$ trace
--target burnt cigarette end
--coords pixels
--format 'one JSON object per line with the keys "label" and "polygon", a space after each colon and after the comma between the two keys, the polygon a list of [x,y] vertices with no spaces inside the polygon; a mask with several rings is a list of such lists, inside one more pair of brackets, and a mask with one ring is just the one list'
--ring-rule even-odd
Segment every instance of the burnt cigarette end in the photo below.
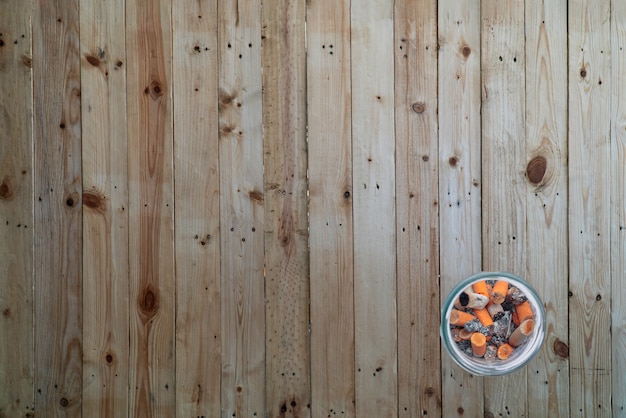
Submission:
{"label": "burnt cigarette end", "polygon": [[469,295],[466,293],[464,292],[460,294],[459,299],[460,305],[466,307],[469,302]]}

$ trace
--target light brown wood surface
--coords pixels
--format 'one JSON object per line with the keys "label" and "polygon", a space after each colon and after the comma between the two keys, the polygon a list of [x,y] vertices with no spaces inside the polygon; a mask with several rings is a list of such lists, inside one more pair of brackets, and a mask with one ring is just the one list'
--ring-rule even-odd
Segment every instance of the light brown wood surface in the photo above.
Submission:
{"label": "light brown wood surface", "polygon": [[606,181],[610,176],[611,80],[610,1],[575,1],[569,3],[568,71],[569,79],[569,124],[568,174],[569,196],[569,267],[570,409],[571,416],[609,416],[611,412],[611,367],[611,304],[610,221],[611,187],[607,187]]}
{"label": "light brown wood surface", "polygon": [[173,64],[172,68],[174,116],[174,168],[176,221],[175,238],[176,282],[176,416],[218,416],[220,412],[221,356],[220,253],[219,189],[218,70],[217,1],[186,1],[173,8]]}
{"label": "light brown wood surface", "polygon": [[[481,270],[482,255],[481,240],[481,205],[482,181],[481,166],[481,82],[480,1],[465,2],[461,5],[454,0],[438,2],[439,53],[438,68],[439,164],[439,208],[440,294],[441,300],[456,286],[459,277],[467,277]],[[470,375],[454,363],[442,346],[441,368],[442,384],[442,399],[447,399],[442,405],[442,417],[462,416],[467,411],[482,411],[484,403],[483,390],[483,378]]]}
{"label": "light brown wood surface", "polygon": [[83,270],[83,396],[82,415],[94,417],[128,416],[128,385],[129,315],[128,200],[126,105],[126,72],[125,33],[117,28],[125,25],[124,1],[110,2],[83,2],[80,7],[81,41],[80,55],[81,65],[81,117],[83,133],[82,148]]}
{"label": "light brown wood surface", "polygon": [[437,328],[431,325],[439,322],[439,262],[438,173],[437,98],[437,25],[436,2],[429,0],[395,2],[394,15],[395,97],[396,215],[397,269],[398,415],[409,417],[421,413],[425,415],[441,415],[441,375],[434,372],[440,369],[440,347]]}
{"label": "light brown wood surface", "polygon": [[129,268],[130,272],[129,313],[130,340],[129,361],[129,415],[136,417],[160,417],[173,416],[175,409],[175,310],[173,153],[172,52],[171,5],[168,0],[127,0],[126,5],[127,26],[133,29],[126,32],[127,72],[129,226]]}
{"label": "light brown wood surface", "polygon": [[20,7],[17,3],[4,5],[0,18],[0,78],[4,86],[0,95],[0,290],[0,336],[6,343],[0,345],[0,408],[0,416],[14,416],[32,414],[34,409],[33,294],[33,281],[34,267],[33,249],[34,231],[33,172],[32,116],[33,112],[32,65],[32,30],[30,16],[32,12],[32,2],[25,1]]}
{"label": "light brown wood surface", "polygon": [[[0,417],[285,417],[624,416],[626,392],[625,317],[624,106],[624,54],[626,9],[617,1],[473,0],[463,1],[287,0],[111,0],[0,1],[0,395]],[[439,340],[440,306],[458,281],[482,270],[503,270],[522,276],[539,292],[546,310],[546,340],[538,355],[522,370],[498,379],[473,376],[454,364]]]}

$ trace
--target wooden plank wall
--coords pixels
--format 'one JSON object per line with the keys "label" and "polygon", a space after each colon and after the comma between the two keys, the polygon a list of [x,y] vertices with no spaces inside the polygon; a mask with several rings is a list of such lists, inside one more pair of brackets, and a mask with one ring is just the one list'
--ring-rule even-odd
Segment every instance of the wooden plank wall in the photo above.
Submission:
{"label": "wooden plank wall", "polygon": [[[626,83],[626,6],[612,0],[437,0],[296,0],[113,0],[0,1],[0,417],[412,417],[435,416],[626,417],[626,210]],[[547,315],[547,339],[540,353],[526,368],[509,376],[482,379],[464,372],[441,350],[438,332],[441,302],[460,279],[482,270],[505,270],[525,277],[542,295]]]}

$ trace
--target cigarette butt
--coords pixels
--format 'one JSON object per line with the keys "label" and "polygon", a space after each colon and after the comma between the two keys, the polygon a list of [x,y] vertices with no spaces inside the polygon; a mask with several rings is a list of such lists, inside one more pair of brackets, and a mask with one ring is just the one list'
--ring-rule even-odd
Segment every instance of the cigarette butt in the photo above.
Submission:
{"label": "cigarette butt", "polygon": [[462,340],[469,340],[474,332],[472,331],[470,331],[464,328],[463,328],[459,330],[459,338]]}
{"label": "cigarette butt", "polygon": [[528,337],[532,332],[534,328],[534,319],[527,319],[521,323],[519,327],[516,328],[509,338],[508,342],[511,346],[516,347],[524,343]]}
{"label": "cigarette butt", "polygon": [[527,297],[519,288],[512,286],[507,290],[507,295],[511,301],[514,305],[517,305],[527,300]]}
{"label": "cigarette butt", "polygon": [[489,305],[486,308],[492,319],[499,313],[504,313],[504,310],[500,304],[493,303]]}
{"label": "cigarette butt", "polygon": [[501,360],[506,360],[510,356],[514,349],[510,344],[504,343],[497,349],[497,357]]}
{"label": "cigarette butt", "polygon": [[459,295],[458,302],[462,307],[471,308],[476,308],[480,309],[485,308],[489,301],[489,298],[481,294],[477,293],[464,291]]}
{"label": "cigarette butt", "polygon": [[474,309],[474,313],[476,317],[481,322],[483,326],[488,327],[494,324],[494,323],[489,313],[486,309]]}
{"label": "cigarette butt", "polygon": [[486,351],[484,356],[485,360],[491,361],[496,359],[497,347],[493,344],[489,344],[486,348]]}
{"label": "cigarette butt", "polygon": [[527,319],[534,319],[534,315],[529,301],[526,301],[514,307],[520,322],[522,322],[526,320]]}
{"label": "cigarette butt", "polygon": [[515,326],[519,326],[521,322],[519,319],[519,317],[516,312],[512,312],[511,316],[512,322],[513,322]]}
{"label": "cigarette butt", "polygon": [[453,341],[457,343],[461,341],[463,339],[460,337],[460,333],[461,329],[459,328],[452,328],[451,330],[451,334]]}
{"label": "cigarette butt", "polygon": [[507,293],[509,285],[507,281],[503,280],[498,280],[494,285],[490,297],[491,301],[495,304],[501,304],[505,300]]}
{"label": "cigarette butt", "polygon": [[461,326],[465,325],[468,321],[475,319],[474,315],[455,309],[454,308],[451,312],[450,317],[450,323],[454,325]]}
{"label": "cigarette butt", "polygon": [[474,292],[477,293],[481,294],[489,298],[489,293],[486,281],[482,280],[482,281],[475,282],[472,286]]}
{"label": "cigarette butt", "polygon": [[486,350],[486,337],[482,333],[476,332],[472,334],[472,335],[470,340],[473,352],[475,356],[480,357],[484,357]]}

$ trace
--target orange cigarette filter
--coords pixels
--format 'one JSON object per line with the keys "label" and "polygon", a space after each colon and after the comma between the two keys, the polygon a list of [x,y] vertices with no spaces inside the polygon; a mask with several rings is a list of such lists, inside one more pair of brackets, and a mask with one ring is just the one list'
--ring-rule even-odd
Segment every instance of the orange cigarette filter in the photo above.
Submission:
{"label": "orange cigarette filter", "polygon": [[468,322],[476,318],[475,317],[475,316],[465,312],[455,309],[454,308],[451,312],[450,319],[450,323],[454,325],[461,326],[463,326]]}
{"label": "orange cigarette filter", "polygon": [[494,322],[489,313],[486,309],[474,309],[474,313],[476,317],[477,318],[478,318],[482,325],[487,327],[492,325],[495,323]]}
{"label": "orange cigarette filter", "polygon": [[508,342],[511,346],[516,347],[524,343],[528,337],[532,332],[534,328],[534,320],[528,319],[521,323],[519,327],[516,328],[509,338]]}
{"label": "orange cigarette filter", "polygon": [[520,322],[524,322],[527,319],[534,319],[534,315],[529,301],[526,301],[514,307]]}
{"label": "orange cigarette filter", "polygon": [[482,280],[482,281],[475,282],[472,286],[473,289],[475,293],[477,293],[482,294],[488,298],[490,297],[490,296],[486,281]]}
{"label": "orange cigarette filter", "polygon": [[486,349],[486,337],[482,333],[476,332],[472,334],[472,336],[470,340],[473,352],[475,356],[481,357],[485,355]]}
{"label": "orange cigarette filter", "polygon": [[516,312],[512,312],[511,318],[515,326],[519,326],[521,322],[520,321],[518,316]]}
{"label": "orange cigarette filter", "polygon": [[497,353],[497,357],[501,360],[505,360],[509,358],[514,349],[510,344],[504,343],[498,348]]}
{"label": "orange cigarette filter", "polygon": [[500,280],[495,283],[491,292],[490,298],[492,302],[496,304],[500,304],[504,301],[507,294],[509,283],[504,280]]}

